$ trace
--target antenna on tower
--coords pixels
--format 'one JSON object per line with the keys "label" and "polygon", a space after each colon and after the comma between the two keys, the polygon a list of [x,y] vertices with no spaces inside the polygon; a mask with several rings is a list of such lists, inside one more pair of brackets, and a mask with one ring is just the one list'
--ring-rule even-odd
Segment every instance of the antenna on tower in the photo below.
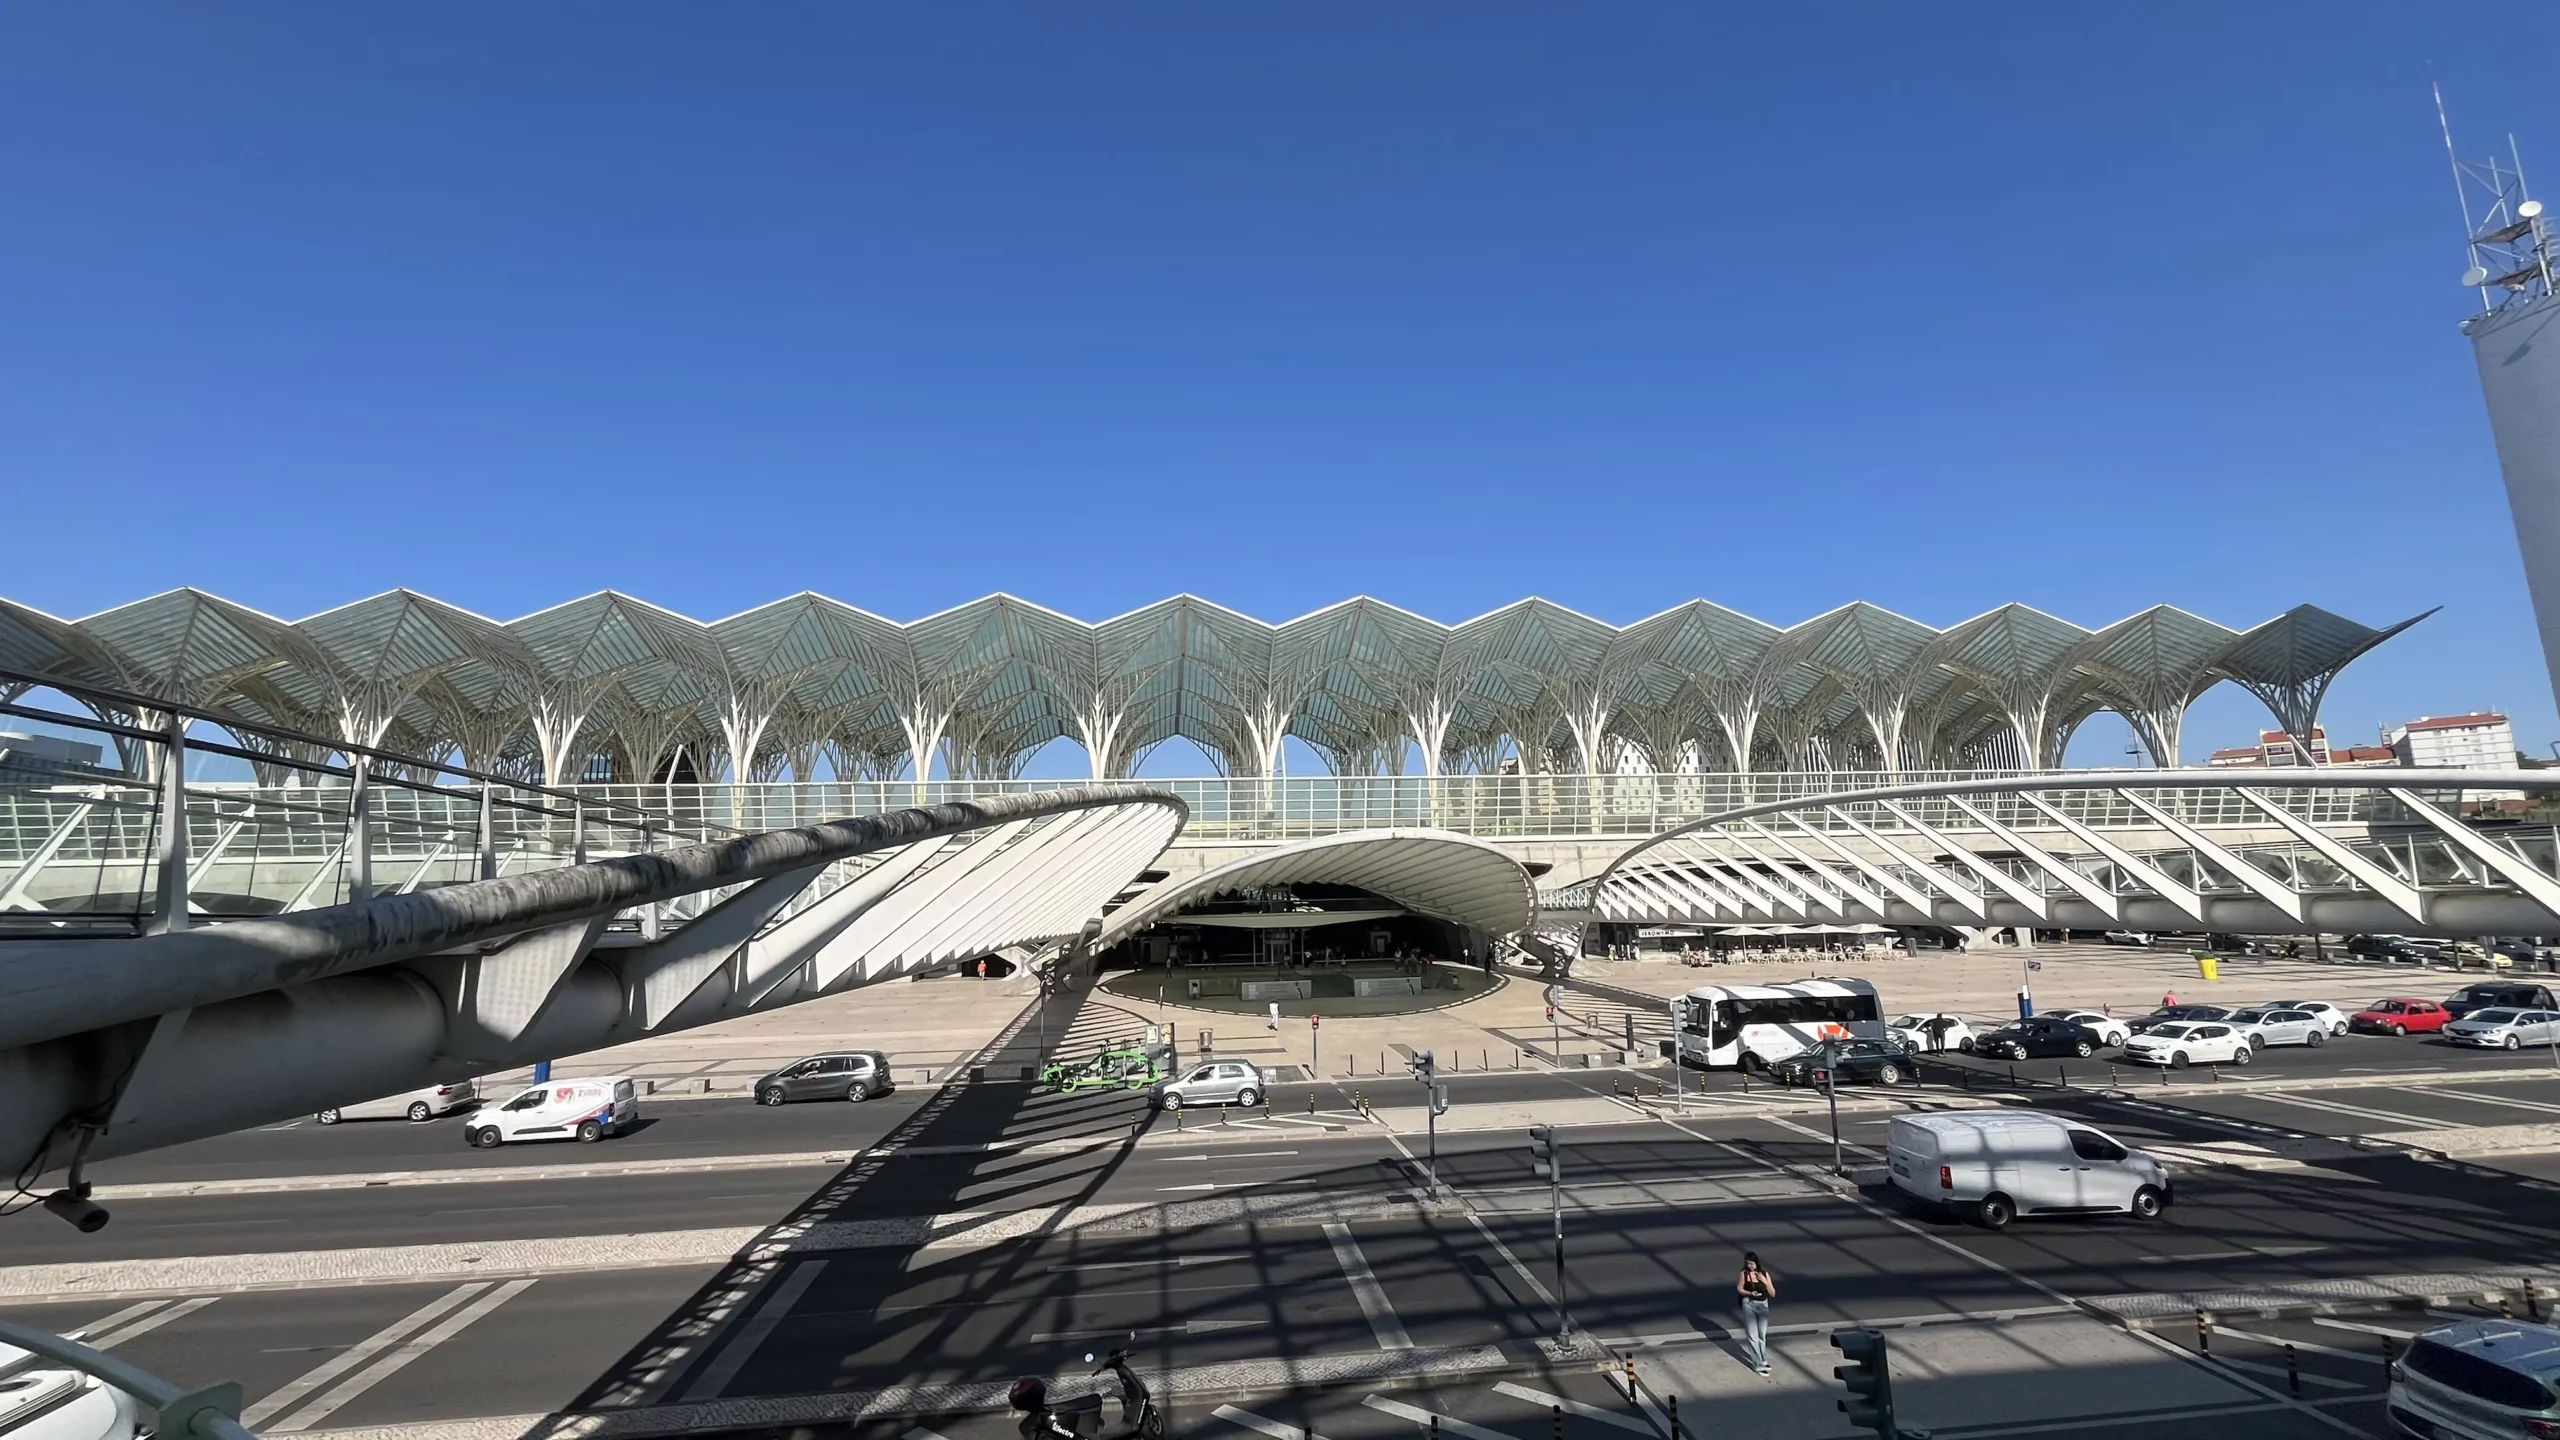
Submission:
{"label": "antenna on tower", "polygon": [[2518,298],[2538,298],[2554,292],[2552,233],[2541,202],[2529,197],[2514,136],[2509,135],[2509,157],[2470,161],[2461,158],[2454,143],[2439,83],[2431,86],[2464,223],[2469,264],[2459,283],[2478,291],[2483,312],[2493,311]]}

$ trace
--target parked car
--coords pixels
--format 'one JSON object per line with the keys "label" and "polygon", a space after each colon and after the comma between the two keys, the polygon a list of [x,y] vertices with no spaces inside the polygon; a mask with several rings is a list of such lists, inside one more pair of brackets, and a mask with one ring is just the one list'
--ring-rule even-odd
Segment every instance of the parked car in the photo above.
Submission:
{"label": "parked car", "polygon": [[1895,1116],[1888,1127],[1888,1172],[1894,1189],[1920,1202],[1969,1214],[1990,1229],[2002,1229],[2018,1215],[2124,1213],[2156,1219],[2172,1200],[2168,1168],[2154,1157],[2128,1148],[2096,1129],[2031,1110],[2003,1109],[1936,1112]]}
{"label": "parked car", "polygon": [[1941,1012],[1933,1015],[1909,1014],[1894,1018],[1888,1024],[1888,1032],[1910,1048],[1924,1053],[1951,1050],[1969,1053],[1976,1047],[1976,1033],[1961,1017]]}
{"label": "parked car", "polygon": [[2555,1000],[2552,987],[2526,981],[2502,980],[2470,984],[2445,999],[2442,1006],[2456,1019],[2462,1018],[2474,1011],[2492,1007],[2516,1007],[2542,1009],[2560,1009],[2560,1000]]}
{"label": "parked car", "polygon": [[2222,1020],[2230,1014],[2229,1008],[2202,1004],[2179,1004],[2162,1006],[2132,1022],[2130,1028],[2133,1035],[2145,1034],[2153,1027],[2169,1023],[2202,1020]]}
{"label": "parked car", "polygon": [[2467,941],[2457,941],[2443,945],[2436,958],[2455,969],[2478,968],[2491,971],[2501,971],[2511,968],[2514,962],[2506,955],[2493,952],[2478,943]]}
{"label": "parked car", "polygon": [[2123,1060],[2181,1068],[2193,1064],[2230,1064],[2246,1066],[2254,1059],[2254,1048],[2245,1033],[2228,1022],[2218,1021],[2168,1021],[2134,1037],[2122,1051]]}
{"label": "parked car", "polygon": [[2441,1029],[2452,1017],[2444,1007],[2433,1001],[2414,997],[2396,997],[2379,1000],[2350,1017],[2350,1028],[2359,1031],[2401,1036],[2414,1032],[2433,1032]]}
{"label": "parked car", "polygon": [[2125,930],[2104,931],[2104,941],[2110,944],[2143,947],[2149,947],[2153,941],[2153,937],[2150,933]]}
{"label": "parked car", "polygon": [[334,1125],[343,1120],[404,1118],[412,1122],[425,1122],[473,1104],[477,1098],[475,1082],[465,1080],[319,1111],[313,1118],[321,1125]]}
{"label": "parked car", "polygon": [[2387,1410],[2396,1434],[2443,1440],[2469,1440],[2473,1437],[2560,1437],[2560,1328],[2501,1319],[2479,1319],[2444,1326],[2418,1334],[2390,1369]]}
{"label": "parked car", "polygon": [[529,1087],[499,1104],[478,1109],[463,1132],[468,1143],[477,1148],[492,1148],[511,1141],[573,1139],[588,1143],[625,1132],[639,1120],[635,1083],[627,1076],[555,1080]]}
{"label": "parked car", "polygon": [[2448,1042],[2469,1046],[2515,1050],[2527,1045],[2551,1044],[2560,1037],[2560,1011],[2495,1007],[2477,1010],[2442,1026],[2442,1035]]}
{"label": "parked car", "polygon": [[2225,1022],[2240,1030],[2256,1048],[2284,1045],[2322,1046],[2330,1037],[2329,1027],[2308,1011],[2268,1007],[2251,1007],[2234,1012]]}
{"label": "parked car", "polygon": [[2018,1020],[1977,1039],[1975,1053],[2015,1060],[2069,1056],[2088,1057],[2099,1047],[2098,1032],[2055,1016],[2041,1015]]}
{"label": "parked car", "polygon": [[[1835,1083],[1868,1082],[1894,1086],[1913,1074],[1911,1049],[1898,1039],[1855,1038],[1839,1043],[1833,1068]],[[1785,1085],[1808,1085],[1818,1083],[1825,1057],[1819,1046],[1771,1066],[1770,1077]]]}
{"label": "parked car", "polygon": [[2337,1006],[2323,1001],[2290,999],[2264,1002],[2260,1008],[2277,1008],[2299,1010],[2309,1013],[2322,1022],[2332,1036],[2345,1035],[2349,1028],[2349,1015]]}
{"label": "parked car", "polygon": [[758,1105],[777,1106],[796,1100],[841,1099],[857,1103],[892,1092],[895,1088],[888,1054],[876,1050],[833,1052],[808,1057],[760,1077],[750,1089]]}
{"label": "parked car", "polygon": [[2046,1012],[2068,1022],[2081,1025],[2097,1033],[2102,1045],[2119,1046],[2130,1038],[2131,1028],[2126,1020],[2103,1013],[2080,1010]]}
{"label": "parked car", "polygon": [[2410,962],[2419,958],[2404,937],[2385,935],[2360,935],[2348,937],[2346,948],[2351,955],[2393,963]]}
{"label": "parked car", "polygon": [[1221,1060],[1201,1063],[1180,1077],[1157,1082],[1148,1091],[1151,1108],[1176,1110],[1199,1104],[1234,1104],[1247,1107],[1257,1104],[1268,1091],[1266,1079],[1257,1065],[1242,1060]]}

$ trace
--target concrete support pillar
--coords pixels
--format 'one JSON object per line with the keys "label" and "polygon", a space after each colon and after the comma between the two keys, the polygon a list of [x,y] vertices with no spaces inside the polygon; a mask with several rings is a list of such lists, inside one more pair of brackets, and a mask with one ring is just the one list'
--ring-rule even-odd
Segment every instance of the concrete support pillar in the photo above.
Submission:
{"label": "concrete support pillar", "polygon": [[159,805],[158,881],[154,913],[147,922],[147,933],[162,934],[187,929],[189,911],[189,832],[185,788],[185,717],[174,712],[167,715],[163,731]]}

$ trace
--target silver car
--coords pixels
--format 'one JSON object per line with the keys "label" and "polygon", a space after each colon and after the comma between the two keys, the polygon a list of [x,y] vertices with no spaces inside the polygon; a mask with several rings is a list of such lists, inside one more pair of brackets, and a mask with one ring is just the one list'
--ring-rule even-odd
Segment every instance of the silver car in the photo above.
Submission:
{"label": "silver car", "polygon": [[2387,1409],[2395,1434],[2448,1440],[2560,1434],[2560,1346],[2560,1328],[2502,1320],[2471,1320],[2420,1333],[2390,1369]]}
{"label": "silver car", "polygon": [[2449,1043],[2487,1048],[2519,1049],[2527,1045],[2549,1045],[2560,1039],[2560,1012],[2500,1007],[2476,1011],[2443,1027],[2442,1035]]}
{"label": "silver car", "polygon": [[1260,1068],[1251,1062],[1238,1060],[1220,1060],[1200,1062],[1177,1077],[1158,1082],[1150,1089],[1149,1098],[1153,1108],[1178,1110],[1190,1105],[1257,1105],[1269,1089]]}
{"label": "silver car", "polygon": [[2330,1034],[2329,1027],[2309,1011],[2292,1009],[2254,1007],[2235,1012],[2229,1018],[2229,1023],[2247,1034],[2254,1046],[2299,1045],[2316,1047],[2325,1044]]}
{"label": "silver car", "polygon": [[404,1118],[413,1122],[426,1122],[477,1101],[476,1082],[465,1080],[318,1111],[314,1118],[320,1125],[334,1125],[343,1120]]}
{"label": "silver car", "polygon": [[2280,1000],[2267,1002],[2256,1008],[2301,1010],[2307,1012],[2326,1026],[2332,1036],[2342,1036],[2349,1031],[2348,1013],[2327,1002],[2308,1000]]}

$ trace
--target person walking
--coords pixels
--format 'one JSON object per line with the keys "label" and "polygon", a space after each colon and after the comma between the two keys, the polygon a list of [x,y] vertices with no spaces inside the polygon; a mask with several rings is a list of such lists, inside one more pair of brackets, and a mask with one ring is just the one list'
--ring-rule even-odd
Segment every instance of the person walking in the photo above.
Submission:
{"label": "person walking", "polygon": [[1767,1376],[1771,1369],[1767,1348],[1770,1308],[1775,1296],[1775,1280],[1761,1265],[1755,1252],[1746,1252],[1737,1281],[1737,1289],[1745,1332],[1745,1357],[1759,1375]]}

